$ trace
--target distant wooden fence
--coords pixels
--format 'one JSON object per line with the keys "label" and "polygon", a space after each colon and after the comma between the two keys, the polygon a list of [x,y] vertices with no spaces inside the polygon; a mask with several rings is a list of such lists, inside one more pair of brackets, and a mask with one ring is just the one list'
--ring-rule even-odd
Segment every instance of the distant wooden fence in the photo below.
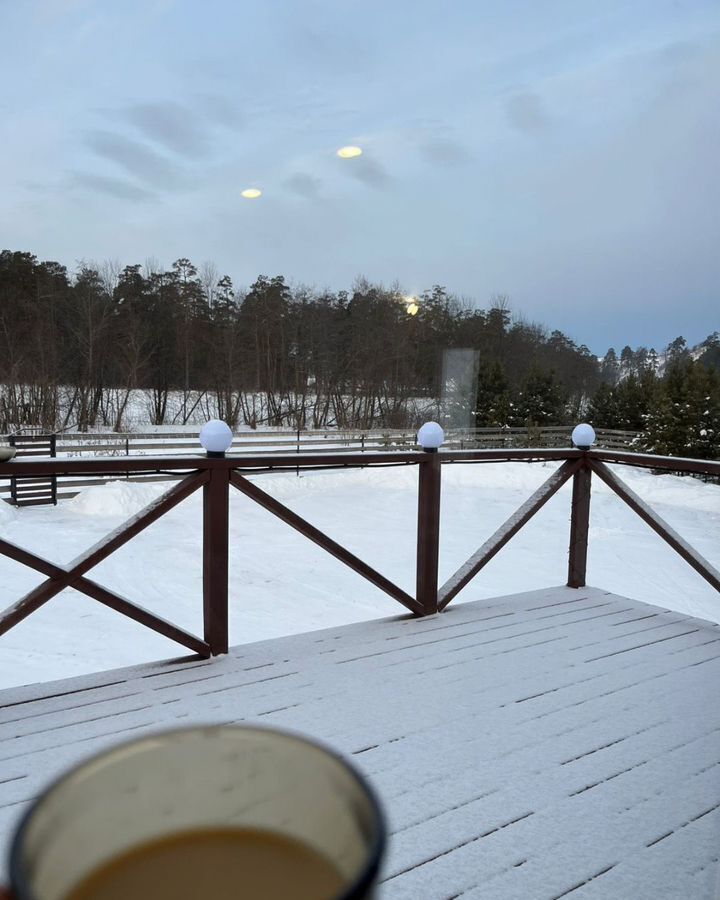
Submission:
{"label": "distant wooden fence", "polygon": [[[397,430],[251,431],[235,434],[230,453],[272,453],[303,452],[336,454],[341,452],[396,451],[417,449],[415,429]],[[56,455],[65,458],[86,458],[91,456],[122,457],[138,454],[168,456],[202,453],[197,433],[173,432],[158,434],[136,433],[120,434],[112,433],[66,433],[58,435],[56,441]],[[444,449],[451,450],[537,447],[542,448],[566,447],[571,444],[572,425],[533,429],[523,428],[482,428],[447,431]],[[178,477],[161,471],[142,472],[116,471],[111,477],[61,478],[56,497],[61,499],[75,496],[81,488],[120,478],[145,481],[168,481]],[[596,447],[608,449],[632,449],[638,437],[636,432],[598,428]],[[0,471],[0,498],[7,498],[11,488]],[[0,436],[0,443],[7,439]]]}
{"label": "distant wooden fence", "polygon": [[[720,462],[663,457],[619,451],[569,449],[519,449],[351,454],[248,455],[243,457],[183,457],[70,460],[14,460],[1,465],[8,477],[86,476],[113,475],[116,467],[135,473],[149,473],[161,466],[182,478],[155,501],[67,565],[59,565],[0,537],[0,554],[44,574],[47,578],[0,614],[0,635],[10,630],[66,588],[74,589],[205,657],[228,652],[229,492],[234,487],[396,600],[416,616],[440,613],[453,599],[564,484],[573,479],[567,584],[575,588],[585,586],[592,474],[600,478],[710,584],[720,592],[720,573],[652,510],[605,464],[611,463],[720,477]],[[363,467],[381,467],[391,465],[419,466],[415,591],[410,594],[248,479],[247,474],[272,468],[278,470]],[[88,577],[89,571],[200,488],[203,495],[203,638],[193,635]],[[442,586],[438,581],[441,474],[444,463],[493,463],[514,461],[556,461],[561,464],[549,477]]]}
{"label": "distant wooden fence", "polygon": [[[57,504],[57,478],[53,474],[38,478],[11,478],[9,487],[11,503],[17,506],[23,506]],[[10,435],[8,439],[9,445],[15,448],[17,456],[26,457],[56,457],[56,435],[33,431],[25,433],[18,433]]]}

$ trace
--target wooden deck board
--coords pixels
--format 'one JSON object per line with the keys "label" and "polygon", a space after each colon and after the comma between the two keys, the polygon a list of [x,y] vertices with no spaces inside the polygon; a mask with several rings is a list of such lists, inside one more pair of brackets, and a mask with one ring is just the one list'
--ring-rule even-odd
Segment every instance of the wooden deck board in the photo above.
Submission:
{"label": "wooden deck board", "polygon": [[172,661],[0,692],[0,834],[5,839],[28,801],[64,767],[127,736],[189,723],[256,721],[291,728],[323,739],[353,758],[376,786],[388,810],[391,840],[379,896],[385,900],[447,900],[451,897],[550,900],[557,898],[714,898],[720,843],[720,627],[593,589],[557,588],[451,607],[443,615],[421,620],[403,616],[233,648],[228,656],[208,661]]}

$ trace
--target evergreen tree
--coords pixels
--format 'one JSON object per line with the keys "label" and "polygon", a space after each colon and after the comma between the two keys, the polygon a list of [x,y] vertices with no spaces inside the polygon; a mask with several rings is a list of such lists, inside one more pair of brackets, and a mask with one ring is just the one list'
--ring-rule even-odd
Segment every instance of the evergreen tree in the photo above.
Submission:
{"label": "evergreen tree", "polygon": [[516,401],[511,424],[528,427],[566,424],[568,392],[557,380],[554,370],[544,371],[534,367],[525,379]]}
{"label": "evergreen tree", "polygon": [[601,378],[604,383],[614,386],[617,382],[619,377],[619,362],[615,350],[611,346],[608,350],[602,360],[601,367]]}
{"label": "evergreen tree", "polygon": [[483,427],[504,426],[508,424],[511,410],[511,394],[509,382],[503,364],[496,360],[491,362],[485,362],[479,367],[476,413],[476,426]]}
{"label": "evergreen tree", "polygon": [[656,402],[646,416],[646,422],[641,439],[642,446],[648,451],[664,455],[684,456],[715,459],[720,455],[720,377],[715,370],[681,356],[669,365],[665,377],[661,383]]}
{"label": "evergreen tree", "polygon": [[687,343],[684,337],[679,336],[667,345],[666,352],[667,363],[670,364],[682,362],[690,358],[690,355]]}
{"label": "evergreen tree", "polygon": [[229,322],[237,312],[237,304],[235,299],[235,295],[231,278],[226,275],[218,280],[216,287],[213,306],[213,316],[216,321],[225,322]]}
{"label": "evergreen tree", "polygon": [[643,429],[645,422],[645,416],[653,405],[656,380],[654,374],[646,369],[640,376],[631,374],[617,385],[614,392],[615,412],[615,423],[613,427],[623,430],[638,431]]}
{"label": "evergreen tree", "polygon": [[716,331],[707,337],[701,344],[702,352],[699,358],[700,362],[707,367],[715,368],[720,373],[720,333]]}
{"label": "evergreen tree", "polygon": [[637,374],[642,373],[647,368],[649,359],[649,353],[646,347],[639,347],[634,351],[633,366],[633,371]]}
{"label": "evergreen tree", "polygon": [[617,427],[617,405],[615,395],[615,391],[611,385],[607,383],[602,383],[598,388],[594,395],[590,400],[587,411],[587,419],[591,424],[597,428],[608,428],[612,429]]}
{"label": "evergreen tree", "polygon": [[695,367],[696,378],[692,390],[693,401],[696,412],[696,416],[687,455],[701,459],[720,459],[720,375],[716,369],[708,368],[699,365]]}
{"label": "evergreen tree", "polygon": [[619,374],[621,378],[625,377],[634,371],[635,356],[634,352],[630,346],[626,345],[621,352],[620,361],[620,370]]}

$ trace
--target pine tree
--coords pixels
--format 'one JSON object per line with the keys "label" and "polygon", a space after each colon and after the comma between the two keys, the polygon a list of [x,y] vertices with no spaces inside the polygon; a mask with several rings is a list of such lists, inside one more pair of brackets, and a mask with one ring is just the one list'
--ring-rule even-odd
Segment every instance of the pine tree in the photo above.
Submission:
{"label": "pine tree", "polygon": [[614,393],[615,405],[615,428],[634,431],[639,431],[643,429],[645,422],[645,417],[653,404],[656,381],[654,374],[646,368],[640,376],[634,374],[630,375],[617,385]]}
{"label": "pine tree", "polygon": [[687,343],[684,337],[679,336],[667,345],[666,354],[668,364],[683,362],[690,358],[690,354]]}
{"label": "pine tree", "polygon": [[602,383],[590,401],[588,406],[586,419],[597,428],[617,428],[617,404],[615,396],[615,390],[607,383]]}
{"label": "pine tree", "polygon": [[554,370],[541,370],[533,367],[526,378],[518,395],[511,424],[529,427],[565,424],[567,401],[567,390],[558,382]]}
{"label": "pine tree", "polygon": [[716,331],[710,335],[701,343],[702,353],[699,358],[700,362],[707,367],[713,368],[720,372],[720,333]]}
{"label": "pine tree", "polygon": [[635,357],[634,352],[630,346],[626,345],[621,352],[620,361],[620,378],[626,377],[633,372]]}
{"label": "pine tree", "polygon": [[213,313],[216,321],[220,321],[224,323],[230,321],[237,312],[237,304],[235,299],[235,295],[231,278],[225,274],[217,283],[213,307]]}
{"label": "pine tree", "polygon": [[716,370],[697,363],[691,367],[688,389],[688,432],[686,442],[686,455],[701,459],[717,459],[720,455],[720,376]]}
{"label": "pine tree", "polygon": [[619,375],[619,363],[615,350],[611,346],[608,350],[602,360],[601,367],[601,375],[602,381],[612,386],[617,383]]}
{"label": "pine tree", "polygon": [[648,413],[641,440],[644,449],[657,454],[716,459],[720,454],[720,378],[716,372],[688,358],[681,356],[670,364],[661,385],[655,403]]}
{"label": "pine tree", "polygon": [[483,427],[504,426],[508,424],[511,408],[511,393],[508,379],[502,363],[496,360],[492,362],[486,362],[481,365],[479,370],[476,409],[476,426]]}

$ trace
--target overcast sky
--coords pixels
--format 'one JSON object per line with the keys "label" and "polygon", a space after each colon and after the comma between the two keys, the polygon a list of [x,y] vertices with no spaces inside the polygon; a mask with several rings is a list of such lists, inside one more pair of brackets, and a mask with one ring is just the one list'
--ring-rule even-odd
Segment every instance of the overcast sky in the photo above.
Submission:
{"label": "overcast sky", "polygon": [[[437,282],[485,307],[494,293],[509,294],[514,312],[565,331],[597,352],[627,343],[662,346],[680,333],[694,343],[720,327],[720,0],[210,0],[0,0],[0,247],[28,250],[74,267],[77,260],[116,258],[124,265],[154,257],[166,266],[180,256],[213,261],[240,286],[265,273],[320,287],[347,288],[358,274],[417,292]],[[334,152],[347,143],[363,147],[363,157],[341,161]],[[239,192],[250,186],[264,191],[260,200],[243,200]]]}

